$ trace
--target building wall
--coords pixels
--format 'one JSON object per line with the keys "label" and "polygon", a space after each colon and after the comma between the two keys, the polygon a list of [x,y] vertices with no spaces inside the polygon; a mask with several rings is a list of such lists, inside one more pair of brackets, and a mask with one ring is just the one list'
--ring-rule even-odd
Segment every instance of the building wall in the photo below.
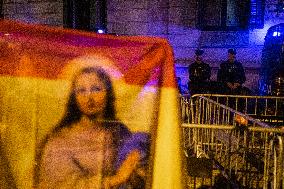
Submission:
{"label": "building wall", "polygon": [[[216,75],[220,62],[227,58],[227,48],[232,47],[237,49],[237,58],[245,67],[248,80],[245,85],[252,89],[257,89],[258,75],[261,58],[261,54],[265,35],[268,28],[279,23],[284,22],[284,13],[275,13],[277,0],[266,0],[265,15],[265,24],[263,29],[253,29],[255,30],[229,32],[221,31],[201,31],[196,28],[197,18],[197,0],[142,0],[138,1],[134,0],[107,0],[107,27],[109,33],[115,33],[119,35],[144,35],[164,37],[168,39],[174,50],[176,65],[176,72],[182,79],[184,85],[188,79],[187,66],[193,62],[194,50],[198,47],[205,49],[204,60],[211,65],[213,71],[212,80],[216,80]],[[59,26],[63,26],[63,0],[4,0],[4,17],[11,19],[20,20],[31,23],[35,23]]]}
{"label": "building wall", "polygon": [[9,19],[27,22],[27,23],[46,24],[44,25],[62,26],[63,24],[63,1],[61,0],[3,0],[3,14],[5,19]]}
{"label": "building wall", "polygon": [[198,47],[205,49],[204,58],[205,62],[209,63],[212,68],[212,80],[216,80],[216,73],[221,62],[227,58],[227,48],[237,48],[237,59],[243,63],[246,71],[247,81],[245,85],[253,90],[257,90],[259,69],[260,67],[262,50],[267,29],[272,26],[284,21],[284,14],[275,12],[277,0],[266,0],[264,28],[245,31],[233,31],[229,32],[223,31],[201,31],[196,29],[197,17],[197,0],[146,0],[137,2],[132,0],[108,0],[108,28],[110,32],[125,35],[151,35],[164,37],[168,39],[174,50],[176,65],[176,74],[182,78],[182,82],[185,86],[188,80],[187,66],[193,62],[194,54],[194,50]]}

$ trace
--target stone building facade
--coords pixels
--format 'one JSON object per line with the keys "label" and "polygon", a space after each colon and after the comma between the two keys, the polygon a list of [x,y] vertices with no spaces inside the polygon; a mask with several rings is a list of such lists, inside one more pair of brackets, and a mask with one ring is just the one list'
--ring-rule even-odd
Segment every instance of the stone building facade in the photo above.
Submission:
{"label": "stone building facade", "polygon": [[[263,45],[266,32],[272,26],[284,22],[284,13],[275,12],[277,6],[278,0],[265,0],[264,19],[264,27],[261,29],[249,29],[242,31],[202,31],[197,27],[198,21],[198,4],[199,0],[106,0],[107,8],[107,28],[109,33],[115,33],[119,35],[138,35],[157,36],[167,38],[174,50],[176,70],[177,75],[181,77],[184,85],[188,79],[187,66],[193,62],[194,54],[194,50],[198,47],[205,49],[204,60],[211,65],[213,71],[212,80],[216,80],[216,72],[219,66],[220,62],[227,58],[227,48],[236,48],[237,52],[237,59],[242,62],[246,70],[246,74],[248,79],[245,85],[254,90],[257,85]],[[36,23],[57,26],[63,26],[63,0],[3,0],[3,10],[4,18],[19,20],[31,23]]]}

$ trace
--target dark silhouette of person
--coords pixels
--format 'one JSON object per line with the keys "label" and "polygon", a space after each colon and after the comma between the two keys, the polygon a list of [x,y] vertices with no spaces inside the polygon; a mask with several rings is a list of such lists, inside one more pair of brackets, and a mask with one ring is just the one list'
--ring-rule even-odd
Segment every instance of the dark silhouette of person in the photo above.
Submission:
{"label": "dark silhouette of person", "polygon": [[191,64],[188,68],[189,74],[189,87],[190,93],[191,95],[198,94],[208,93],[209,91],[209,82],[211,75],[211,69],[209,65],[209,64],[203,62],[202,57],[204,51],[200,49],[197,49],[195,52],[195,62]]}
{"label": "dark silhouette of person", "polygon": [[236,60],[236,50],[234,49],[228,49],[228,60],[221,63],[217,75],[217,81],[221,83],[222,89],[221,93],[234,95],[238,95],[242,94],[242,85],[246,80],[245,72],[243,67],[241,63],[240,62]]}

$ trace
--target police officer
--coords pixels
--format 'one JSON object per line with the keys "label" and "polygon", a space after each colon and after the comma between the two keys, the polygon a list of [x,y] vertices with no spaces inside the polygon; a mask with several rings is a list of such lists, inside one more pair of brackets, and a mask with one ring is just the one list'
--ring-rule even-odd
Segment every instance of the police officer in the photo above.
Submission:
{"label": "police officer", "polygon": [[242,85],[246,80],[246,78],[244,70],[242,65],[240,62],[236,61],[236,50],[234,49],[228,49],[228,60],[220,64],[220,69],[218,70],[217,77],[217,81],[219,81],[223,87],[223,89],[222,93],[227,94],[238,95],[242,94]]}
{"label": "police officer", "polygon": [[202,59],[202,54],[203,56],[204,51],[200,49],[197,49],[195,52],[195,62],[191,64],[188,68],[189,74],[189,80],[190,80],[189,85],[190,95],[199,94],[209,93],[209,82],[211,75],[211,69],[209,65],[209,64],[204,63]]}

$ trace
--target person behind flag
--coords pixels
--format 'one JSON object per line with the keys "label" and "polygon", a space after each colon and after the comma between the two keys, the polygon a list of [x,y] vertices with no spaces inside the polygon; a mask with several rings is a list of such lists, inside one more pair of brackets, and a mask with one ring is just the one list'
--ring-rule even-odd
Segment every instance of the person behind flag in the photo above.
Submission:
{"label": "person behind flag", "polygon": [[234,49],[228,49],[228,60],[220,64],[220,69],[218,70],[217,77],[217,81],[221,83],[223,87],[223,91],[222,93],[234,95],[239,95],[242,93],[243,89],[242,90],[242,85],[246,80],[244,69],[242,65],[239,61],[236,60],[236,50]]}
{"label": "person behind flag", "polygon": [[209,82],[211,75],[211,69],[209,65],[202,60],[202,56],[204,52],[203,50],[199,49],[198,48],[195,52],[195,62],[188,67],[189,75],[189,87],[190,93],[191,95],[198,94],[208,93],[209,91]]}
{"label": "person behind flag", "polygon": [[134,173],[139,170],[143,172],[146,168],[140,165],[145,165],[144,159],[148,156],[142,144],[149,139],[143,135],[134,135],[126,126],[116,119],[114,103],[115,99],[112,83],[107,73],[101,67],[88,67],[81,70],[79,74],[75,75],[65,115],[49,136],[45,139],[39,159],[38,175],[36,178],[36,187],[41,189],[50,188],[65,188],[63,189],[89,188],[96,189],[118,187],[127,185],[127,182]]}

